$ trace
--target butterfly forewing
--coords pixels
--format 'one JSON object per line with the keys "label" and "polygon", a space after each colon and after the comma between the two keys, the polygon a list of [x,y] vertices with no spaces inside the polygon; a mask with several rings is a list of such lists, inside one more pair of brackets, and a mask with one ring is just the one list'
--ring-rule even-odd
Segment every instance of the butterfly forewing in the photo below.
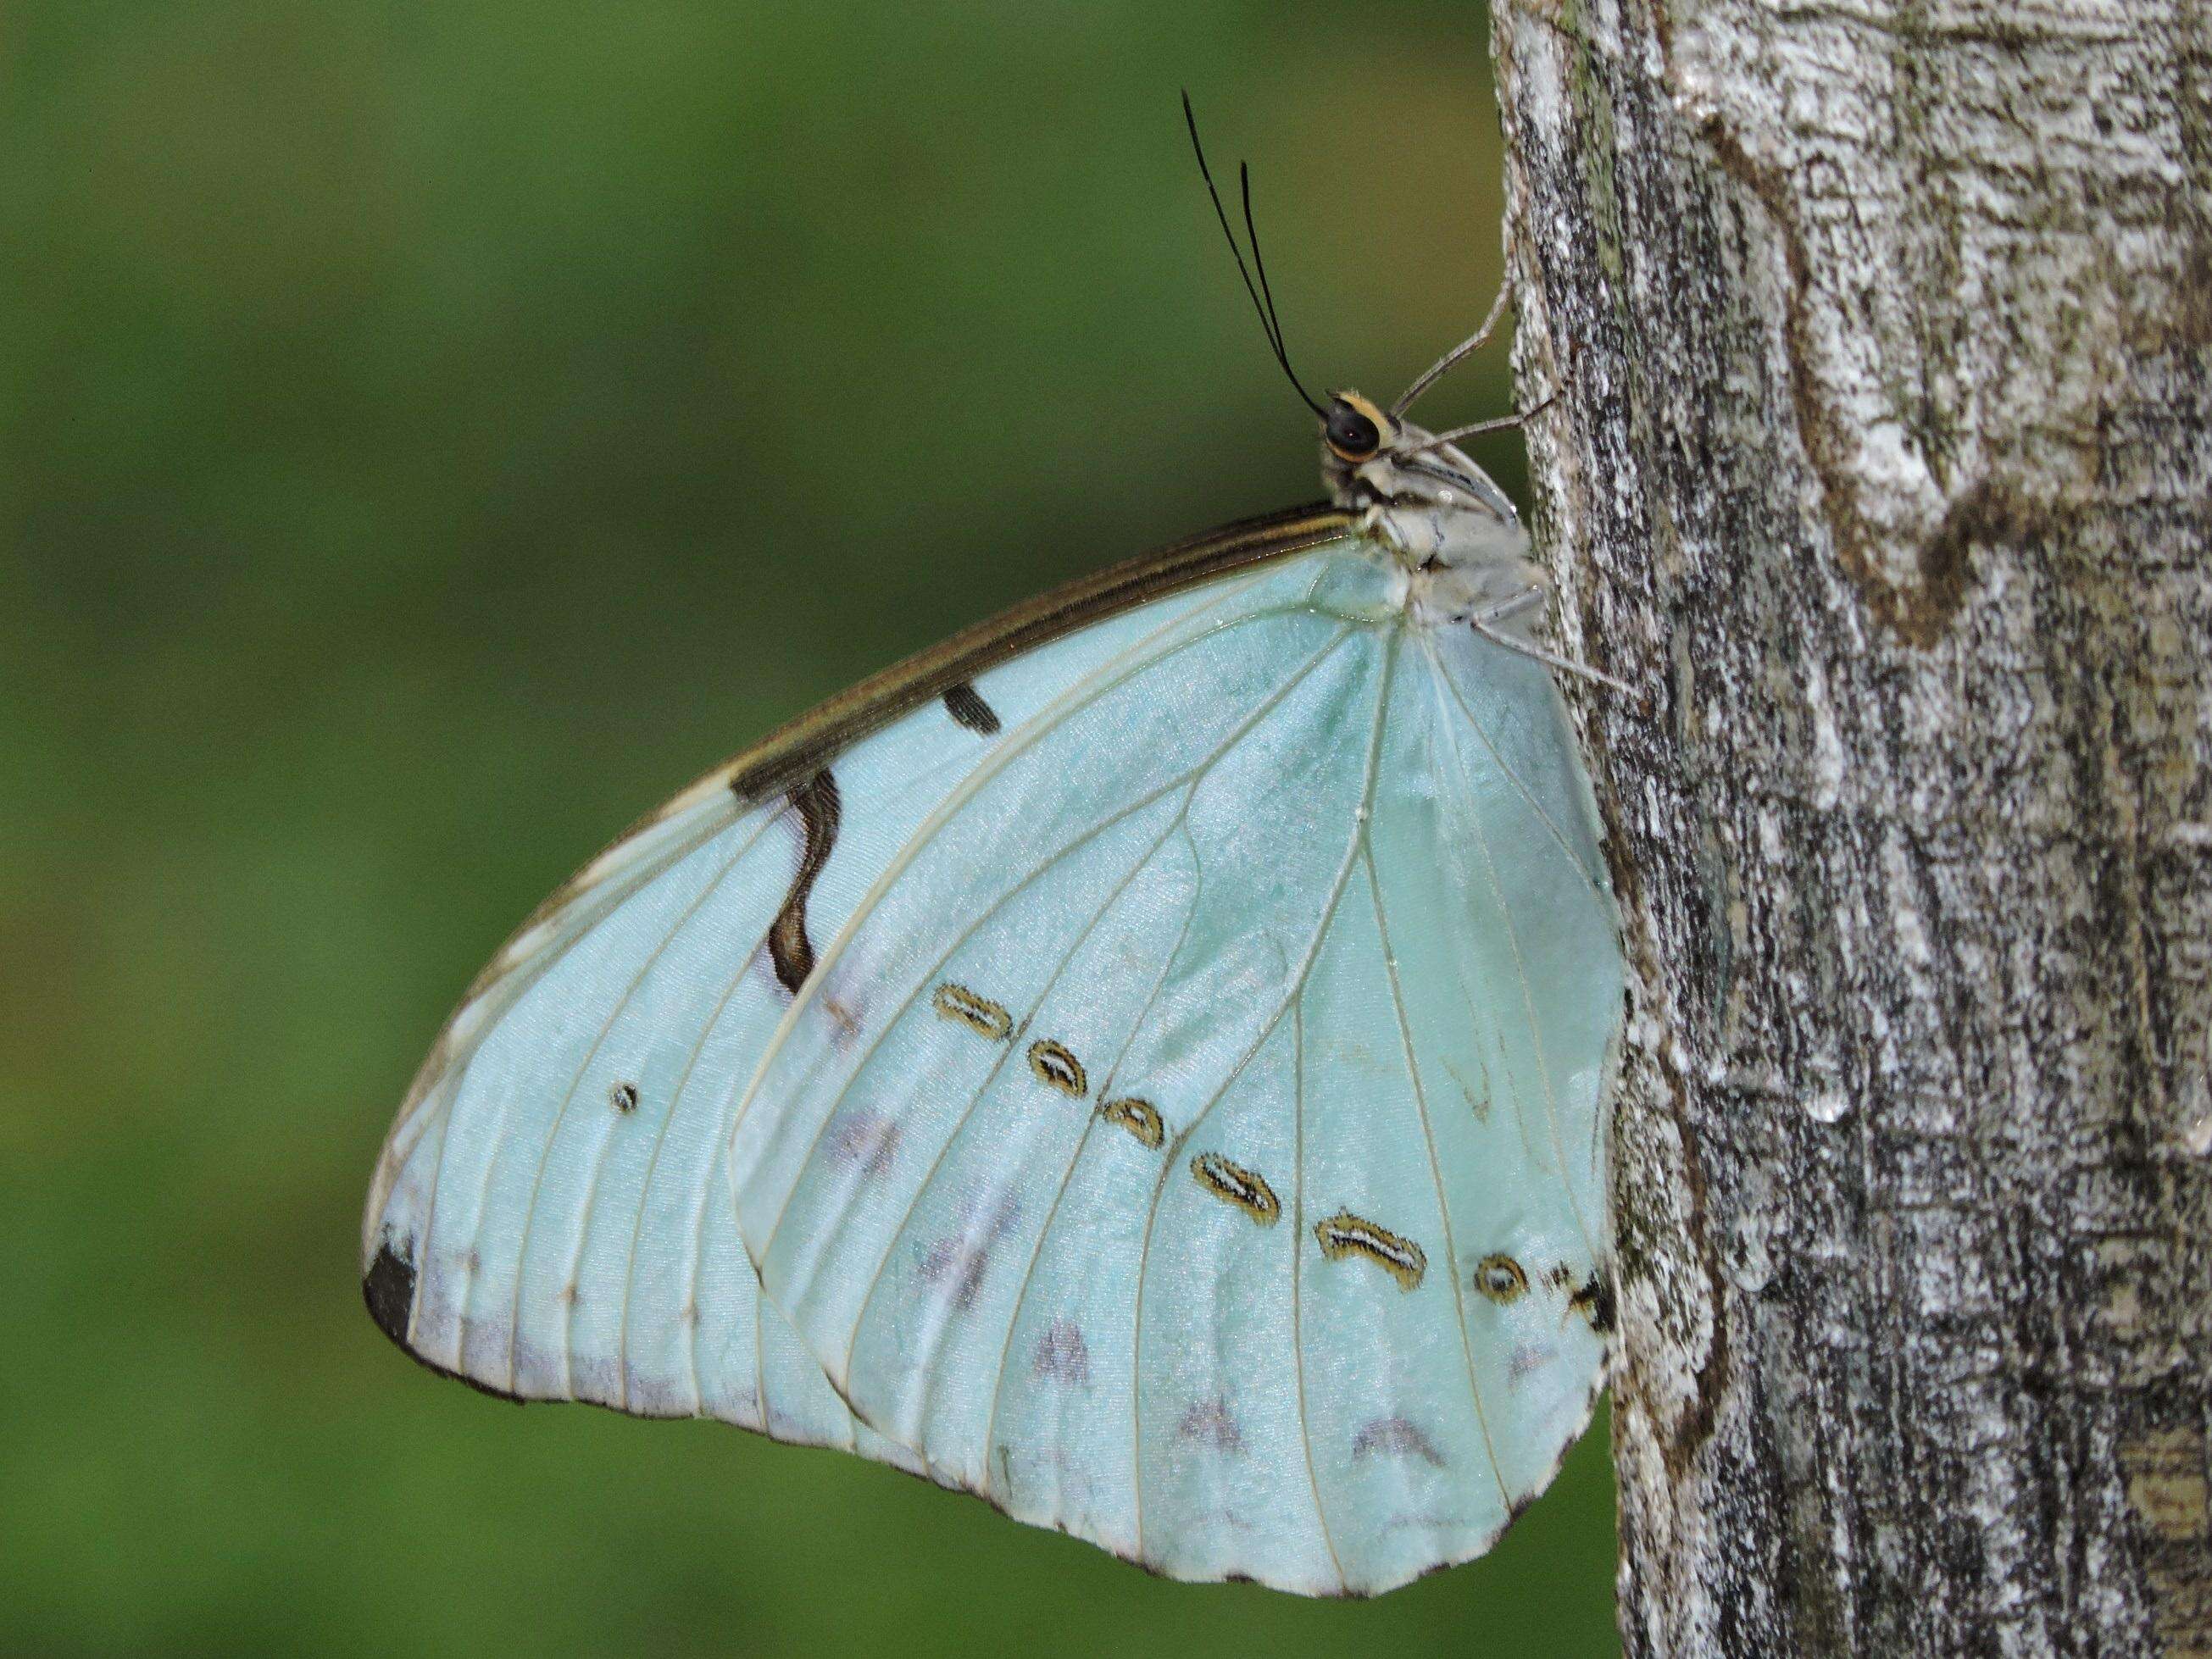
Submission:
{"label": "butterfly forewing", "polygon": [[[386,1143],[364,1223],[363,1268],[370,1310],[390,1335],[432,1367],[516,1398],[587,1400],[647,1415],[711,1415],[793,1440],[846,1445],[911,1468],[914,1454],[858,1426],[781,1315],[763,1300],[732,1222],[723,1164],[735,1100],[846,911],[944,799],[988,760],[1002,733],[1093,682],[1113,683],[1127,654],[1154,634],[1223,605],[1279,558],[1341,532],[1341,515],[1307,512],[1238,527],[1073,585],[869,683],[702,780],[591,864],[532,919],[480,976],[424,1066]],[[864,1137],[829,1151],[866,1167],[892,1154]],[[827,985],[816,1005],[832,1021],[859,1018]]]}

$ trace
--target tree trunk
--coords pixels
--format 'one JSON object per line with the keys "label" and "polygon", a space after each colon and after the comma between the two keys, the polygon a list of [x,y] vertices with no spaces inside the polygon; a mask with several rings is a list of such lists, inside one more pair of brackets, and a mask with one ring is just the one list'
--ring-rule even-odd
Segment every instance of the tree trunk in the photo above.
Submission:
{"label": "tree trunk", "polygon": [[1559,397],[1528,428],[1539,541],[1554,562],[1565,645],[1645,696],[1579,696],[1624,912],[1635,995],[1613,1149],[1620,1334],[1613,1379],[1624,1638],[1634,1654],[2212,1653],[2212,64],[2203,0],[1498,0],[1493,33],[1505,122],[1522,402]]}

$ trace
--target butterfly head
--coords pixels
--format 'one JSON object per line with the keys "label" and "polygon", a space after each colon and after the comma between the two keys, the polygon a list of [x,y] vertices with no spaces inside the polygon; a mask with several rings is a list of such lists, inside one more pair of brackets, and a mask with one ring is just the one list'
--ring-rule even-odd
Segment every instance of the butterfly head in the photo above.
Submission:
{"label": "butterfly head", "polygon": [[1321,415],[1322,478],[1337,506],[1376,515],[1371,524],[1387,529],[1391,522],[1407,514],[1432,520],[1456,551],[1477,558],[1486,550],[1517,556],[1527,543],[1513,505],[1486,472],[1455,445],[1388,412],[1357,391],[1333,392]]}
{"label": "butterfly head", "polygon": [[1332,393],[1321,415],[1323,478],[1337,504],[1352,508],[1423,506],[1467,512],[1492,523],[1517,527],[1518,517],[1510,501],[1480,467],[1452,443],[1392,415],[1361,393],[1349,390]]}
{"label": "butterfly head", "polygon": [[1528,559],[1528,538],[1510,500],[1477,465],[1454,444],[1393,415],[1356,391],[1334,392],[1322,414],[1322,473],[1334,504],[1361,515],[1362,525],[1407,577],[1407,601],[1422,613],[1452,621],[1480,611],[1541,582]]}

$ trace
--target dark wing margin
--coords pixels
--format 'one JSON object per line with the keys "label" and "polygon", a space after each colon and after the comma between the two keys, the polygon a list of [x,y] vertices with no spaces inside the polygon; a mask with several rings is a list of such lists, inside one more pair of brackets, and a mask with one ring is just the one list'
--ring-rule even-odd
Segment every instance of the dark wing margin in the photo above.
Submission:
{"label": "dark wing margin", "polygon": [[1354,526],[1354,515],[1323,502],[1237,522],[1073,580],[957,633],[948,639],[864,680],[788,723],[716,770],[730,788],[749,804],[762,801],[808,775],[849,744],[927,702],[962,689],[987,669],[1109,617],[1241,568],[1271,562],[1344,538]]}
{"label": "dark wing margin", "polygon": [[417,1364],[438,1376],[452,1378],[487,1396],[518,1404],[532,1403],[523,1396],[503,1390],[459,1370],[451,1370],[425,1357],[410,1340],[409,1323],[411,1316],[416,1274],[413,1263],[383,1240],[364,1274],[362,1283],[364,1299],[372,1318],[386,1337]]}

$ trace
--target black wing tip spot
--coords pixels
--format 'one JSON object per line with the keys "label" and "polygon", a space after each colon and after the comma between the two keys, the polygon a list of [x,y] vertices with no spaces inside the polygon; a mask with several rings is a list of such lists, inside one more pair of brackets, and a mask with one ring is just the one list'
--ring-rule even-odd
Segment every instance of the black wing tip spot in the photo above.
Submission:
{"label": "black wing tip spot", "polygon": [[409,1332],[417,1275],[413,1262],[385,1240],[362,1279],[364,1300],[373,1321],[394,1345],[431,1373],[462,1382],[480,1394],[517,1405],[530,1403],[522,1397],[430,1360],[411,1345]]}
{"label": "black wing tip spot", "polygon": [[996,713],[969,682],[962,681],[946,688],[942,696],[942,700],[951,717],[966,729],[985,737],[996,735],[1001,730],[1001,722]]}
{"label": "black wing tip spot", "polygon": [[382,1243],[362,1281],[363,1296],[369,1315],[390,1340],[409,1352],[408,1325],[411,1312],[416,1276],[412,1262],[397,1252],[388,1240]]}

